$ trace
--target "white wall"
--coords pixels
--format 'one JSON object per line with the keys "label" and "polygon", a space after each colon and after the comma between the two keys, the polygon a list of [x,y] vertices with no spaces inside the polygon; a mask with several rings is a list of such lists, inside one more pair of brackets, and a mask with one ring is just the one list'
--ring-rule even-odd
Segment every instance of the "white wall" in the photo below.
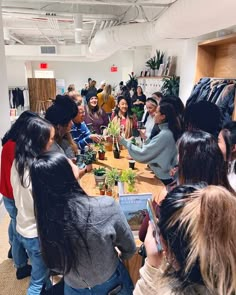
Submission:
{"label": "white wall", "polygon": [[[133,69],[133,51],[129,50],[117,53],[105,60],[96,62],[72,62],[48,61],[48,70],[54,70],[55,78],[60,79],[64,79],[66,87],[72,83],[76,85],[76,89],[81,89],[87,81],[89,77],[97,81],[97,87],[99,88],[101,80],[105,80],[109,83],[118,85],[121,80],[128,81],[128,75]],[[40,61],[33,61],[32,64],[32,70],[38,70],[39,68]],[[112,65],[118,66],[118,71],[111,73],[110,69]]]}
{"label": "white wall", "polygon": [[10,58],[6,58],[7,70],[7,77],[8,85],[9,87],[22,86],[27,86],[26,72],[25,65],[25,61],[23,60],[15,60]]}

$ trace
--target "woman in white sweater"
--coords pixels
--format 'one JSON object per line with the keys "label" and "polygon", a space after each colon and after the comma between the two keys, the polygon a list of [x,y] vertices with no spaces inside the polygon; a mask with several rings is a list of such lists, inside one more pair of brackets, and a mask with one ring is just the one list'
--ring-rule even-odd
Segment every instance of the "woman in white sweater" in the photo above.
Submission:
{"label": "woman in white sweater", "polygon": [[39,242],[34,210],[34,205],[32,195],[31,180],[30,182],[29,171],[31,166],[36,157],[41,153],[49,149],[53,142],[55,133],[54,128],[49,122],[41,118],[32,118],[29,122],[26,128],[17,139],[16,143],[15,158],[11,170],[11,182],[13,189],[13,193],[17,210],[16,225],[16,230],[18,234],[18,238],[23,245],[27,252],[31,262],[32,268],[30,284],[26,295],[39,295],[45,283],[50,284],[48,271],[42,259]]}
{"label": "woman in white sweater", "polygon": [[147,257],[144,267],[140,271],[141,278],[137,283],[134,291],[134,295],[211,295],[228,295],[235,294],[236,290],[236,274],[235,270],[236,260],[236,244],[235,235],[236,221],[235,217],[236,213],[236,197],[224,188],[219,186],[209,186],[205,187],[201,184],[198,185],[187,185],[176,187],[173,191],[169,193],[160,206],[159,226],[161,243],[164,251],[158,253],[156,242],[154,238],[152,224],[150,224],[145,242]]}

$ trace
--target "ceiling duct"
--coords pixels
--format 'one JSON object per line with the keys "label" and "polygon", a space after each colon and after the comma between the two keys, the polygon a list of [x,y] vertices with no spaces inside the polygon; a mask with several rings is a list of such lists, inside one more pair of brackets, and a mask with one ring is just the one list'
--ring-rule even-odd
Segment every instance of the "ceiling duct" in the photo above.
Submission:
{"label": "ceiling duct", "polygon": [[[155,22],[150,22],[139,24],[134,24],[112,27],[97,32],[91,42],[89,49],[89,56],[103,59],[108,57],[115,52],[121,49],[126,49],[132,46],[150,45],[157,42],[159,40],[169,38],[177,39],[184,38],[192,38],[236,25],[236,19],[235,15],[236,7],[236,0],[231,0],[178,0]],[[221,16],[224,12],[228,15]]]}

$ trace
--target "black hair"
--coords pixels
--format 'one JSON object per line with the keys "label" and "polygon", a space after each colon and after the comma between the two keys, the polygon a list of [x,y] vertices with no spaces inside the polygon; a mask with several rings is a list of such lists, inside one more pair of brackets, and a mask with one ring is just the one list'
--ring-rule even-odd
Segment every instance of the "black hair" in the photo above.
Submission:
{"label": "black hair", "polygon": [[192,104],[185,109],[184,116],[184,120],[185,130],[189,130],[190,131],[195,129],[199,129],[209,133],[217,137],[222,125],[221,118],[221,114],[219,109],[217,105],[208,101],[202,101]]}
{"label": "black hair", "polygon": [[35,113],[27,110],[23,112],[11,127],[5,134],[2,139],[2,146],[9,140],[16,141],[18,137],[24,129],[25,129],[29,119],[32,118],[37,117],[39,116]]}
{"label": "black hair", "polygon": [[228,181],[226,165],[224,161],[222,153],[218,145],[216,138],[212,135],[208,133],[201,130],[192,130],[184,133],[178,142],[179,160],[179,180],[181,184],[186,183],[195,183],[200,181],[204,181],[210,185],[221,185],[225,187],[232,192],[233,191]]}
{"label": "black hair", "polygon": [[78,268],[80,254],[79,245],[82,241],[84,246],[88,250],[87,240],[85,239],[88,219],[90,213],[85,211],[81,200],[82,196],[87,197],[86,193],[81,188],[73,173],[72,168],[64,154],[48,152],[39,156],[32,166],[30,172],[32,183],[32,187],[35,209],[35,213],[43,258],[46,265],[49,269],[57,269],[67,274],[72,268],[76,273]]}
{"label": "black hair", "polygon": [[152,95],[154,95],[161,98],[162,100],[163,94],[162,93],[157,91],[157,92],[152,93]]}
{"label": "black hair", "polygon": [[187,229],[180,225],[181,220],[172,224],[171,221],[172,217],[184,207],[186,203],[185,199],[189,198],[189,195],[197,190],[202,188],[206,186],[206,183],[197,183],[195,184],[178,186],[168,193],[164,200],[161,202],[160,209],[159,224],[160,232],[166,242],[168,247],[174,254],[176,260],[179,266],[179,270],[177,271],[168,273],[168,268],[166,275],[175,276],[182,284],[182,288],[186,287],[191,284],[195,283],[199,284],[203,284],[200,268],[198,259],[189,272],[185,272],[187,261],[188,256],[191,250],[190,236],[186,235]]}
{"label": "black hair", "polygon": [[177,116],[181,116],[182,118],[184,111],[184,105],[182,101],[178,96],[170,95],[166,95],[164,96],[163,96],[161,101],[164,102],[164,101],[173,105],[176,112]]}
{"label": "black hair", "polygon": [[[231,121],[224,125],[223,129],[222,130],[222,135],[225,142],[226,148],[226,162],[228,166],[233,159],[232,158],[232,148],[235,144],[236,146],[236,121]],[[234,165],[234,171],[236,174],[236,162]]]}
{"label": "black hair", "polygon": [[47,121],[40,117],[36,117],[31,119],[25,127],[24,131],[18,137],[16,141],[15,156],[15,162],[17,171],[19,175],[20,181],[22,186],[27,187],[30,182],[25,175],[26,172],[31,166],[36,157],[45,150],[47,144],[50,138],[50,133],[53,126]]}
{"label": "black hair", "polygon": [[75,118],[78,112],[78,108],[76,104],[70,96],[66,95],[57,95],[55,101],[52,106],[50,106],[47,110],[44,118],[51,122],[54,126],[58,125],[65,126],[73,119]]}
{"label": "black hair", "polygon": [[122,95],[121,95],[117,97],[117,104],[115,109],[114,112],[116,116],[119,116],[119,109],[118,104],[119,104],[121,100],[125,100],[127,102],[128,108],[127,112],[125,116],[132,117],[132,113],[130,104],[130,100],[126,97]]}
{"label": "black hair", "polygon": [[159,105],[160,109],[160,113],[163,115],[165,115],[165,122],[169,123],[168,124],[168,128],[172,131],[175,141],[179,140],[178,139],[181,135],[181,127],[179,121],[177,120],[177,116],[175,111],[173,105],[164,101],[161,101]]}

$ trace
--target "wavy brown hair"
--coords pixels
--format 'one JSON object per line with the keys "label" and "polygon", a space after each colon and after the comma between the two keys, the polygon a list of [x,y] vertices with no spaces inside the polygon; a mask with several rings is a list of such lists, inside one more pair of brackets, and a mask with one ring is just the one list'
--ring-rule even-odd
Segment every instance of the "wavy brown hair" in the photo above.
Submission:
{"label": "wavy brown hair", "polygon": [[197,261],[199,261],[201,274],[205,285],[215,294],[222,294],[226,295],[235,294],[236,290],[236,241],[235,237],[236,227],[236,198],[228,191],[224,187],[209,186],[191,194],[186,205],[183,209],[178,218],[181,220],[180,227],[186,227],[187,233],[190,237],[191,250],[187,258],[187,262],[185,272],[187,273]]}
{"label": "wavy brown hair", "polygon": [[232,295],[236,293],[236,241],[235,237],[236,227],[236,198],[228,190],[220,186],[186,185],[177,187],[171,192],[167,196],[163,201],[160,208],[160,217],[159,225],[161,234],[166,242],[168,248],[167,255],[172,256],[173,260],[169,264],[163,274],[166,278],[171,277],[176,279],[178,288],[172,294],[189,294],[185,292],[189,287],[199,285],[205,287],[209,294],[220,295]]}

